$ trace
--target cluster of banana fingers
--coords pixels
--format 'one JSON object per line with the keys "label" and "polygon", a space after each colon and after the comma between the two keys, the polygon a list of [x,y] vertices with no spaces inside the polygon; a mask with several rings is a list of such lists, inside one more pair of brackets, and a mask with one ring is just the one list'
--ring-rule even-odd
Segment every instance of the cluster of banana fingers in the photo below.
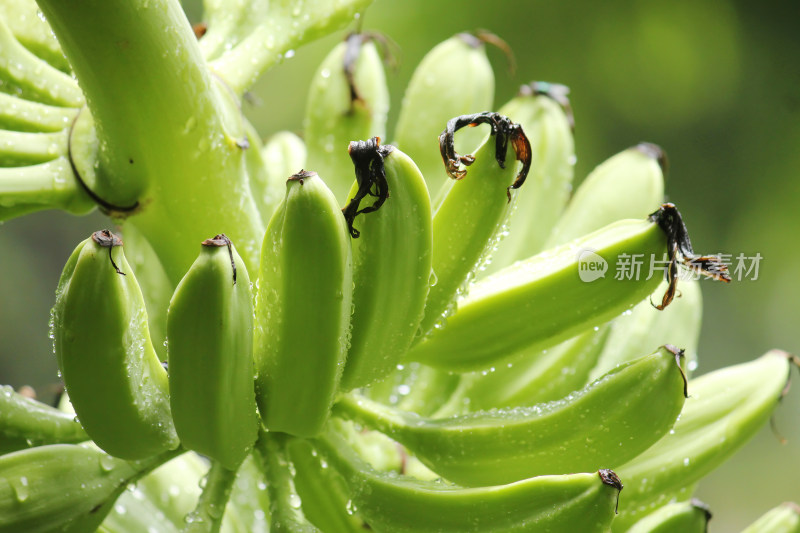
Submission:
{"label": "cluster of banana fingers", "polygon": [[[151,302],[166,295],[139,250],[129,263],[121,237],[104,229],[79,244],[63,269],[53,312],[55,350],[74,416],[2,389],[0,403],[0,531],[243,531],[339,532],[686,531],[704,531],[711,513],[690,497],[698,481],[742,446],[768,419],[785,390],[793,358],[779,351],[693,380],[701,306],[698,280],[679,281],[679,269],[729,282],[725,266],[710,256],[695,256],[677,208],[662,203],[664,155],[655,145],[643,144],[624,151],[597,168],[569,199],[574,153],[565,87],[540,83],[527,86],[498,113],[476,112],[492,107],[493,81],[483,47],[493,36],[462,34],[447,40],[425,58],[410,84],[392,146],[379,143],[388,102],[375,36],[349,38],[331,53],[312,83],[305,142],[290,134],[275,135],[255,156],[270,160],[269,173],[251,185],[260,205],[270,206],[257,272],[250,272],[230,239],[221,233],[198,244],[198,256],[172,293],[162,325]],[[798,531],[797,509],[786,505],[763,517],[753,531]],[[619,276],[630,257],[652,258],[665,268],[649,275]],[[587,253],[606,264],[599,278],[582,281]],[[331,111],[338,90],[343,109]]]}

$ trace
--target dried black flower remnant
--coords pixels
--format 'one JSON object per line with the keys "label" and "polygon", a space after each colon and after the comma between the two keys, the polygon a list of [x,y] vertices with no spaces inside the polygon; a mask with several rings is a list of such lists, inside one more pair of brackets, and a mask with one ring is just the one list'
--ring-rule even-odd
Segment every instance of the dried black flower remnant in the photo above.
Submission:
{"label": "dried black flower remnant", "polygon": [[448,174],[452,179],[461,180],[467,173],[466,169],[460,169],[460,165],[469,166],[474,162],[474,156],[469,154],[462,156],[456,153],[454,143],[455,132],[464,127],[472,127],[482,124],[488,124],[491,128],[491,136],[495,138],[495,158],[501,168],[505,168],[506,156],[509,141],[514,150],[517,161],[522,161],[522,167],[513,184],[508,187],[507,192],[509,201],[511,200],[510,189],[517,189],[522,186],[530,169],[532,152],[530,143],[521,126],[513,122],[507,117],[494,112],[485,112],[476,114],[459,116],[448,121],[446,128],[439,136],[440,151]]}
{"label": "dried black flower remnant", "polygon": [[[388,184],[386,180],[383,158],[394,149],[391,145],[380,146],[380,138],[374,137],[366,141],[354,141],[349,144],[348,151],[354,166],[358,189],[355,195],[342,210],[348,225],[350,233],[353,238],[358,238],[360,233],[353,225],[354,220],[357,215],[376,211],[380,208],[389,196]],[[377,198],[372,205],[359,209],[361,201],[368,195]]]}
{"label": "dried black flower remnant", "polygon": [[233,284],[236,285],[237,275],[237,271],[233,254],[232,245],[231,240],[224,234],[218,234],[212,238],[202,241],[201,245],[209,247],[220,247],[227,246],[230,258],[233,276]]}
{"label": "dried black flower remnant", "polygon": [[686,267],[700,274],[726,283],[731,281],[728,271],[728,266],[715,256],[701,256],[694,253],[686,227],[678,210],[673,203],[665,203],[655,212],[649,216],[649,220],[658,224],[667,236],[667,248],[669,264],[667,274],[669,286],[663,297],[661,304],[656,306],[657,309],[662,310],[671,303],[676,293],[679,261]]}
{"label": "dried black flower remnant", "polygon": [[114,261],[111,253],[114,246],[122,246],[123,242],[121,238],[107,229],[106,229],[92,233],[91,237],[93,241],[99,245],[99,246],[108,248],[109,252],[109,259],[116,272],[121,275],[127,275],[120,270]]}

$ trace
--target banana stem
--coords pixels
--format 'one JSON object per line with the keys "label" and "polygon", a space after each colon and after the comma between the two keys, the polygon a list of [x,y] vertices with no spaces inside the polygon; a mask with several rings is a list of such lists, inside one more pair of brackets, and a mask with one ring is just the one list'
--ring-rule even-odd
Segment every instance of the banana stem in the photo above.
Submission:
{"label": "banana stem", "polygon": [[206,478],[206,482],[196,508],[186,517],[187,525],[182,529],[182,533],[217,533],[220,529],[226,505],[230,496],[237,473],[236,471],[226,469],[218,461],[212,461],[211,467]]}
{"label": "banana stem", "polygon": [[0,79],[19,89],[23,96],[48,104],[61,105],[71,107],[81,107],[84,103],[83,94],[73,78],[51,66],[37,57],[18,42],[4,21],[0,20],[0,48],[3,52],[0,56]]}
{"label": "banana stem", "polygon": [[0,168],[0,221],[6,220],[24,212],[58,208],[77,214],[87,213],[94,205],[83,190],[79,189],[68,161],[64,156],[39,165],[7,168]]}

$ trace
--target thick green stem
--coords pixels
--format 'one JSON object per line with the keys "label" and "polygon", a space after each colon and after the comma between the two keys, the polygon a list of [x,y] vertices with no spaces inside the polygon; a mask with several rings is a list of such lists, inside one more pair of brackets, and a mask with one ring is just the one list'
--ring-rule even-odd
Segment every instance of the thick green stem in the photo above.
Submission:
{"label": "thick green stem", "polygon": [[182,530],[183,533],[217,533],[220,529],[224,513],[236,476],[236,471],[228,470],[214,460],[207,475],[205,485],[195,510],[187,516],[186,525]]}
{"label": "thick green stem", "polygon": [[93,192],[112,214],[132,215],[122,207],[139,206],[131,220],[154,245],[172,281],[176,283],[191,263],[201,241],[222,231],[233,239],[251,271],[256,269],[263,226],[249,191],[243,153],[242,114],[227,89],[210,75],[190,26],[177,0],[74,0],[39,0],[39,5],[49,21],[85,93],[98,134],[99,148]]}

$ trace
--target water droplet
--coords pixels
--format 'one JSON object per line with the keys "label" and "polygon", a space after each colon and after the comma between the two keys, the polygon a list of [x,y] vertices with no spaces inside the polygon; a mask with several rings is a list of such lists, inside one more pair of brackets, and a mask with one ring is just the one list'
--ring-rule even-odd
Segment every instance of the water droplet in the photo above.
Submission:
{"label": "water droplet", "polygon": [[292,493],[289,497],[289,503],[291,507],[296,509],[300,508],[302,503],[300,498],[296,493]]}
{"label": "water droplet", "polygon": [[111,455],[105,454],[100,457],[99,462],[100,466],[103,471],[108,472],[112,470],[115,465],[115,460]]}
{"label": "water droplet", "polygon": [[27,477],[23,476],[22,477],[15,479],[10,480],[10,484],[11,484],[16,496],[17,501],[22,502],[26,501],[30,494]]}

